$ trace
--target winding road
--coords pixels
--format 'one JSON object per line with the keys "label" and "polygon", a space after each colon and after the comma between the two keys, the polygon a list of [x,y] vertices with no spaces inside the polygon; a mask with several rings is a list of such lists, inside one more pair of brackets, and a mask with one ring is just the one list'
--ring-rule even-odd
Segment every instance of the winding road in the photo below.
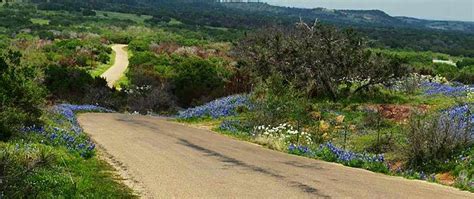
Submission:
{"label": "winding road", "polygon": [[116,53],[114,64],[105,72],[100,76],[104,78],[105,78],[109,87],[113,88],[118,80],[123,76],[129,64],[128,55],[127,51],[124,48],[128,46],[124,44],[115,44],[112,46],[112,50]]}
{"label": "winding road", "polygon": [[113,113],[87,113],[79,115],[78,119],[83,128],[100,147],[131,176],[132,180],[138,182],[143,185],[142,197],[151,198],[327,198],[331,197],[342,198],[474,198],[473,194],[437,184],[374,173],[365,170],[346,167],[337,164],[276,152],[251,143],[240,141],[206,130],[194,128],[156,117]]}

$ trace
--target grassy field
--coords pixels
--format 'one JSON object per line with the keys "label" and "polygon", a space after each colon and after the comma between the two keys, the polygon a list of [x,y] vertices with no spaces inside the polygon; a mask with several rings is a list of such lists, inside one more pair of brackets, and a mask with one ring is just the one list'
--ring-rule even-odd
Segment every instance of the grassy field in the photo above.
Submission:
{"label": "grassy field", "polygon": [[37,18],[34,18],[30,19],[32,23],[40,25],[48,25],[50,21],[45,19]]}
{"label": "grassy field", "polygon": [[145,15],[141,15],[139,16],[135,14],[123,13],[116,12],[100,11],[96,11],[98,17],[101,18],[113,18],[123,20],[130,20],[140,24],[143,24],[145,20],[153,18],[151,17],[153,16]]}

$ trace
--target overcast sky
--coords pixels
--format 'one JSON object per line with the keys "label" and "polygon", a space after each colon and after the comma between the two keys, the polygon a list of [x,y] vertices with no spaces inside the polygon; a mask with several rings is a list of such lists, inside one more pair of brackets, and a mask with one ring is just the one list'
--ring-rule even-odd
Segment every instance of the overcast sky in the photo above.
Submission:
{"label": "overcast sky", "polygon": [[474,0],[262,0],[268,3],[274,5],[297,7],[312,8],[321,7],[335,9],[380,9],[393,16],[407,16],[425,19],[453,20],[474,21]]}

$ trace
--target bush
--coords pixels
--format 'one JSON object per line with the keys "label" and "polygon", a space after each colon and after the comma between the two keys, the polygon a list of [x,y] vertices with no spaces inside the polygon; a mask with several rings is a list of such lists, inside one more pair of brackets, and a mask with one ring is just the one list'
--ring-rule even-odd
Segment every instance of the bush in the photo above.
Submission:
{"label": "bush", "polygon": [[219,66],[207,60],[193,57],[189,57],[182,62],[176,65],[174,68],[176,74],[173,78],[174,92],[178,99],[179,104],[185,107],[201,104],[219,95],[223,92],[224,86],[224,82],[223,78],[219,76],[218,68]]}
{"label": "bush", "polygon": [[474,65],[472,66],[467,66],[462,69],[458,75],[455,80],[461,82],[465,84],[474,84]]}
{"label": "bush", "polygon": [[474,58],[465,58],[462,60],[457,62],[457,67],[461,69],[467,66],[474,66]]}
{"label": "bush", "polygon": [[44,98],[45,96],[44,89],[39,85],[38,80],[40,76],[37,69],[32,67],[22,66],[20,63],[21,54],[17,52],[13,52],[9,51],[5,56],[0,56],[0,100],[0,128],[0,140],[4,140],[10,137],[15,130],[24,125],[37,123],[42,112],[41,109],[44,103]]}
{"label": "bush", "polygon": [[406,137],[407,137],[406,156],[408,159],[408,166],[415,169],[436,172],[442,170],[444,165],[456,154],[472,144],[473,129],[472,124],[473,116],[468,105],[461,105],[432,116],[422,115],[414,116],[410,119]]}
{"label": "bush", "polygon": [[452,65],[446,64],[435,64],[434,66],[434,70],[437,75],[440,75],[447,78],[451,80],[456,78],[457,75],[459,71],[457,67]]}
{"label": "bush", "polygon": [[251,121],[256,125],[269,124],[273,124],[273,125],[288,121],[294,122],[298,124],[297,129],[304,124],[307,124],[311,119],[308,113],[309,113],[310,106],[309,102],[302,93],[291,86],[286,86],[283,81],[282,76],[274,75],[268,79],[258,87],[257,87],[253,93],[253,97],[255,104],[254,111],[250,112]]}
{"label": "bush", "polygon": [[97,60],[98,58],[98,61],[104,64],[108,63],[110,61],[110,57],[107,53],[103,52],[99,54]]}
{"label": "bush", "polygon": [[133,52],[140,51],[145,51],[149,50],[151,42],[151,40],[149,39],[133,39],[129,44],[129,49],[135,51]]}

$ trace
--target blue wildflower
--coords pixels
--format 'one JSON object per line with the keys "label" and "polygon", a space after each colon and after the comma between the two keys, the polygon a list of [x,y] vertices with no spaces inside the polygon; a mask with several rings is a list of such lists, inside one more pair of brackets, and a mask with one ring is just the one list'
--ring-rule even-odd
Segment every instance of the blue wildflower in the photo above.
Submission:
{"label": "blue wildflower", "polygon": [[177,118],[184,119],[196,118],[201,117],[208,117],[217,118],[236,115],[237,113],[236,109],[239,107],[245,107],[248,109],[252,108],[249,97],[246,95],[234,95],[229,97],[220,98],[203,105],[188,109],[184,111],[179,112]]}

